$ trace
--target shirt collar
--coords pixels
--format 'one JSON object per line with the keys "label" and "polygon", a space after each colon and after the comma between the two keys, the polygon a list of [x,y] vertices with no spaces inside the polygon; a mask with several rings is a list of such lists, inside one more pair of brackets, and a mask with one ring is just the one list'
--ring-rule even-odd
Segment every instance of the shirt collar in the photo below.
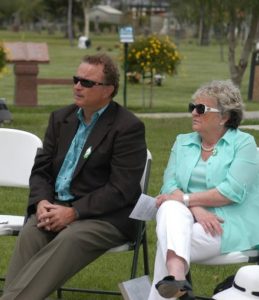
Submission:
{"label": "shirt collar", "polygon": [[222,140],[229,144],[231,144],[232,143],[234,138],[236,134],[239,130],[240,129],[228,129],[225,133],[221,138],[220,140]]}
{"label": "shirt collar", "polygon": [[[108,104],[106,105],[105,106],[101,108],[93,114],[93,116],[91,122],[92,124],[92,121],[97,120],[106,109],[108,105]],[[83,109],[81,108],[79,108],[77,112],[77,116],[80,122],[85,124],[83,113]]]}
{"label": "shirt collar", "polygon": [[[228,129],[223,136],[222,136],[218,142],[219,144],[221,141],[225,141],[227,144],[231,144],[236,133],[239,129]],[[200,146],[201,142],[200,136],[197,132],[193,132],[189,139],[184,142],[185,145],[195,144]]]}

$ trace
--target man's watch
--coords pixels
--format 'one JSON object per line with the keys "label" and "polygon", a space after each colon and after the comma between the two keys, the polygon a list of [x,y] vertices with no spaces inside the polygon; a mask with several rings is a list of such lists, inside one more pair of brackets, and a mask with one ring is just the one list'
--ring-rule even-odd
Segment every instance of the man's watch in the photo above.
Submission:
{"label": "man's watch", "polygon": [[184,194],[183,197],[183,202],[186,207],[190,207],[189,206],[190,202],[189,204],[190,200],[190,195],[188,194]]}

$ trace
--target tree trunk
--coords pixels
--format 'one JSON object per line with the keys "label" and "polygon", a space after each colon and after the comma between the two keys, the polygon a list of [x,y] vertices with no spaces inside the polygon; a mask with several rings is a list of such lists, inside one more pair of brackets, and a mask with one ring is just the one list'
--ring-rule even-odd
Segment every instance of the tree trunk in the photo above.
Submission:
{"label": "tree trunk", "polygon": [[90,17],[89,19],[90,11],[90,1],[88,0],[83,0],[82,2],[83,6],[84,22],[84,37],[85,35],[88,39],[89,37],[90,29],[89,31],[90,23]]}
{"label": "tree trunk", "polygon": [[151,69],[150,78],[151,76],[150,83],[150,95],[149,104],[149,108],[152,108],[153,106],[153,91],[154,77],[153,72]]}
{"label": "tree trunk", "polygon": [[259,15],[257,11],[253,10],[251,18],[251,21],[249,31],[244,45],[242,51],[240,58],[237,64],[236,63],[235,57],[236,41],[237,37],[235,35],[235,31],[236,23],[234,17],[230,24],[229,43],[229,66],[231,78],[234,84],[235,84],[239,87],[241,86],[242,80],[246,69],[248,64],[248,59],[251,52],[252,52],[254,40],[255,40],[256,32],[259,21]]}
{"label": "tree trunk", "polygon": [[198,37],[199,45],[201,45],[202,37],[203,28],[204,24],[204,8],[201,4],[200,9],[200,17],[199,22]]}
{"label": "tree trunk", "polygon": [[209,35],[210,29],[210,25],[208,21],[206,20],[205,16],[207,12],[206,13],[205,7],[203,2],[201,2],[200,5],[200,14],[199,27],[199,31],[198,35],[199,43],[200,46],[208,46],[210,41]]}
{"label": "tree trunk", "polygon": [[67,23],[68,37],[70,42],[70,46],[73,46],[73,36],[72,19],[72,14],[73,0],[68,0],[68,14]]}

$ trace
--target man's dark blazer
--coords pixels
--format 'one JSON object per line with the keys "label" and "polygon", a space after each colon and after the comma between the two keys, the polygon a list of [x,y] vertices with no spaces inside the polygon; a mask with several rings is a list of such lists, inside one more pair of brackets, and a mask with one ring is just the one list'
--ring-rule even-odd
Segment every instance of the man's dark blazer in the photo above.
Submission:
{"label": "man's dark blazer", "polygon": [[[135,222],[128,217],[141,192],[140,181],[144,169],[146,158],[146,149],[144,124],[130,112],[112,100],[106,110],[102,113],[89,136],[81,154],[71,182],[71,193],[75,196],[75,200],[70,204],[79,212],[79,219],[92,218],[110,222],[129,238],[133,239],[135,228]],[[29,215],[35,212],[35,204],[41,200],[46,199],[53,203],[55,199],[55,181],[71,143],[79,125],[77,115],[78,107],[74,104],[51,113],[43,144],[43,150],[37,154],[30,178],[30,189],[29,202],[27,211]],[[84,159],[84,153],[91,147],[91,154]]]}

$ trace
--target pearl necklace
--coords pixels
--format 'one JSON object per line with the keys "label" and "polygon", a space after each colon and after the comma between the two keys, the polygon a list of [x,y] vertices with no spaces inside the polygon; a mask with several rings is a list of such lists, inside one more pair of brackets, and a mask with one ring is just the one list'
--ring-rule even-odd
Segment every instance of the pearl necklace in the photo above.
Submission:
{"label": "pearl necklace", "polygon": [[204,150],[206,152],[213,152],[214,150],[214,146],[216,145],[211,146],[213,147],[207,148],[201,143],[201,147],[203,151]]}

